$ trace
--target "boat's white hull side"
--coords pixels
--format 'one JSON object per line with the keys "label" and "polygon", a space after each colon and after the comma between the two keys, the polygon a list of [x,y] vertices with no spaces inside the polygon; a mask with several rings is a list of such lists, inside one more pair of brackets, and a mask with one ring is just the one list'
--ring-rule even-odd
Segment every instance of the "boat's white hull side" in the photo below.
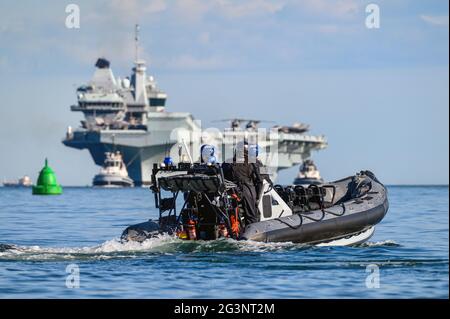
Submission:
{"label": "boat's white hull side", "polygon": [[361,244],[365,242],[370,239],[373,235],[375,230],[375,226],[374,226],[363,232],[356,235],[340,239],[334,240],[329,242],[318,244],[316,245],[319,246],[348,246]]}

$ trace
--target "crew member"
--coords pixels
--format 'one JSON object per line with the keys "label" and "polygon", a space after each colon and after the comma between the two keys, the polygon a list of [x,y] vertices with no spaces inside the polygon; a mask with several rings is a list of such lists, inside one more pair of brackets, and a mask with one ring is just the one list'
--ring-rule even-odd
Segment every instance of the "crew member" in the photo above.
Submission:
{"label": "crew member", "polygon": [[267,169],[259,158],[259,145],[257,144],[250,144],[248,148],[249,148],[249,162],[251,163],[255,163],[261,177],[261,180],[266,180],[269,184],[273,185],[273,183],[270,178],[270,176],[267,170]]}
{"label": "crew member", "polygon": [[234,161],[222,163],[225,178],[234,182],[237,184],[241,191],[242,202],[245,213],[245,221],[247,225],[259,221],[259,211],[257,205],[259,198],[259,192],[256,191],[262,188],[262,181],[257,165],[249,161],[248,144],[244,142],[239,142],[235,149],[233,160]]}

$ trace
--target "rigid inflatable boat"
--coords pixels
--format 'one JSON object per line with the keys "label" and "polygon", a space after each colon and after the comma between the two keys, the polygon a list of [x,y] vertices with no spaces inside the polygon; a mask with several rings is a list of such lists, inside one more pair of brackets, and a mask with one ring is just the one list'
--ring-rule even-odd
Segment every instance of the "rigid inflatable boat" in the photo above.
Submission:
{"label": "rigid inflatable boat", "polygon": [[370,238],[374,232],[374,226],[380,222],[388,211],[388,203],[386,187],[369,171],[362,171],[355,175],[334,182],[311,186],[293,185],[289,186],[273,185],[266,179],[263,184],[258,205],[260,216],[259,222],[246,225],[238,186],[231,181],[225,179],[220,165],[190,164],[182,163],[177,166],[169,165],[162,167],[155,165],[153,169],[151,189],[154,193],[156,206],[159,210],[159,219],[149,221],[128,227],[122,234],[122,241],[136,241],[140,242],[163,233],[176,234],[179,238],[189,240],[213,240],[223,237],[228,237],[240,240],[249,240],[267,242],[290,242],[317,245],[350,245],[362,243]]}

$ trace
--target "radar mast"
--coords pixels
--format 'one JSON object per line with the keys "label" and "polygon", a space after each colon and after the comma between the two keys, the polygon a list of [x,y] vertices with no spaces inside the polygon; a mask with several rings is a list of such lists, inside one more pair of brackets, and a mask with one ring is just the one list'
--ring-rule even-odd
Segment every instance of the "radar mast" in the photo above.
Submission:
{"label": "radar mast", "polygon": [[135,27],[135,61],[138,61],[139,57],[139,32],[140,28],[139,24],[136,24]]}

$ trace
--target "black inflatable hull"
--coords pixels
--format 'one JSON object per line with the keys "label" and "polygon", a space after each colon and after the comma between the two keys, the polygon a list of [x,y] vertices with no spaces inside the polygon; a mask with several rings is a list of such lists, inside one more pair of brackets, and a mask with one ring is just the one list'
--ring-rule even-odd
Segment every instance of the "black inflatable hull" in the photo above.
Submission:
{"label": "black inflatable hull", "polygon": [[[385,216],[389,207],[386,188],[372,175],[370,179],[371,184],[371,188],[369,192],[363,196],[345,201],[339,204],[326,209],[325,211],[317,210],[306,213],[293,215],[266,221],[255,223],[248,226],[242,236],[243,239],[268,242],[290,242],[310,244],[316,244],[339,239],[358,234],[367,230],[379,223]],[[346,179],[334,183],[347,183]]]}
{"label": "black inflatable hull", "polygon": [[149,221],[144,222],[127,227],[123,232],[121,236],[121,241],[131,241],[142,242],[149,238],[151,238],[163,233],[159,225],[156,221],[149,220]]}

